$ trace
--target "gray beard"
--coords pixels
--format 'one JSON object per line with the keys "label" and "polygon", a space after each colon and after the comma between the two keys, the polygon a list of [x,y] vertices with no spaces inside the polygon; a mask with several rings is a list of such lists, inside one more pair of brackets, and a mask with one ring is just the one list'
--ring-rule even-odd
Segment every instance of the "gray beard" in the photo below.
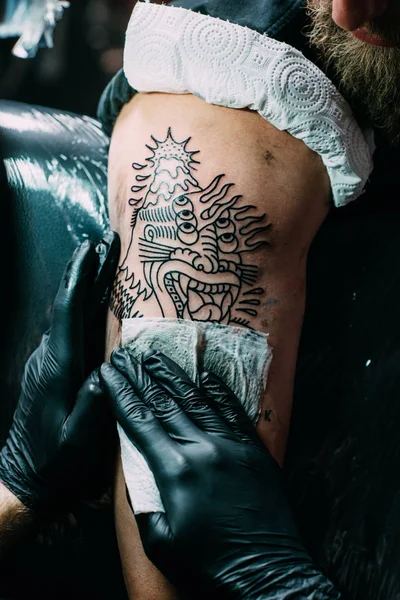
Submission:
{"label": "gray beard", "polygon": [[[349,32],[343,30],[334,23],[331,14],[332,0],[309,0],[310,25],[307,29],[307,34],[312,46],[316,47],[325,66],[333,68],[339,81],[339,88],[350,100],[354,100],[362,106],[364,112],[371,123],[376,127],[382,129],[384,134],[393,145],[400,145],[400,49],[384,47],[372,46],[357,39]],[[400,35],[400,31],[390,31],[390,25],[382,23],[380,29],[376,26],[371,26],[370,30],[374,33],[385,32],[385,38],[398,42]],[[396,29],[400,28],[396,23]]]}

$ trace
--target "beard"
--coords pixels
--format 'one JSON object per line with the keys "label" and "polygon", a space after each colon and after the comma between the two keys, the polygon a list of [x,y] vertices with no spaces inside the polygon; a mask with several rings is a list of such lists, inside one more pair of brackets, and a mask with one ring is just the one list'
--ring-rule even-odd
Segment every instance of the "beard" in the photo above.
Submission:
{"label": "beard", "polygon": [[316,47],[326,68],[333,68],[339,82],[339,89],[351,100],[361,107],[368,120],[375,126],[383,130],[385,136],[394,145],[400,145],[400,25],[392,18],[389,22],[388,17],[380,17],[365,25],[369,32],[399,47],[383,47],[370,45],[354,37],[351,33],[340,28],[332,19],[332,0],[308,0],[308,8],[311,19],[307,32],[311,45]]}

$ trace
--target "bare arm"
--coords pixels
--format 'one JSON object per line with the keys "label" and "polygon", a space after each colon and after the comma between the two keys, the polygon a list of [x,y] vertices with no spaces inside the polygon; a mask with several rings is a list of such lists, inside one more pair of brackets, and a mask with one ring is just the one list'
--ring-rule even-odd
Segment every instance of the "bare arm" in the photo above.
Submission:
{"label": "bare arm", "polygon": [[0,557],[20,540],[27,532],[31,530],[33,523],[32,513],[0,482]]}
{"label": "bare arm", "polygon": [[[120,268],[115,284],[108,330],[108,351],[120,344],[120,318],[139,316],[209,320],[252,328],[267,333],[274,353],[257,432],[278,461],[283,461],[290,418],[295,365],[305,302],[305,274],[308,249],[316,231],[329,210],[330,191],[328,177],[320,159],[300,141],[274,128],[254,112],[212,106],[190,95],[138,94],[122,111],[114,130],[110,152],[109,185],[111,225],[121,236],[122,251]],[[141,584],[145,568],[142,562],[139,576],[130,533],[130,551],[121,553],[130,594],[140,599],[161,598],[147,585],[145,590]],[[117,485],[116,516],[121,550],[131,516],[122,507],[126,501],[124,488]],[[163,597],[170,598],[167,588]]]}

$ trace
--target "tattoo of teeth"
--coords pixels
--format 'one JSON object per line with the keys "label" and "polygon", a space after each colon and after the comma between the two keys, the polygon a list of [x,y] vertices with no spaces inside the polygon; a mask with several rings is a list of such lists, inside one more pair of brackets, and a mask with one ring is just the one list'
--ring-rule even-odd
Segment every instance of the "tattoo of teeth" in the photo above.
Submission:
{"label": "tattoo of teeth", "polygon": [[263,246],[269,245],[268,234],[272,226],[265,214],[260,215],[254,206],[244,204],[242,196],[234,193],[234,183],[225,183],[225,174],[219,174],[203,189],[195,179],[196,165],[201,164],[194,157],[200,151],[190,151],[188,147],[191,137],[177,143],[169,129],[165,140],[158,140],[152,136],[152,145],[146,145],[151,153],[143,164],[134,162],[135,182],[131,189],[133,196],[127,201],[132,208],[130,241],[124,260],[119,267],[111,299],[110,308],[119,320],[142,314],[148,301],[156,299],[161,317],[174,315],[178,318],[240,325],[250,327],[250,320],[242,316],[255,318],[265,289],[256,286],[259,274],[257,266],[251,263],[251,253]]}

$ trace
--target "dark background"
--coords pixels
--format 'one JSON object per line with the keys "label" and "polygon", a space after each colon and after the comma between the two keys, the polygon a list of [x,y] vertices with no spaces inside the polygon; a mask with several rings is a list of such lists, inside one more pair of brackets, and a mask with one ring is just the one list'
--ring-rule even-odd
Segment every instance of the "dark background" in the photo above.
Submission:
{"label": "dark background", "polygon": [[41,48],[34,59],[19,59],[10,54],[16,39],[0,39],[0,98],[42,105],[95,116],[97,103],[101,93],[107,83],[122,65],[122,52],[125,29],[134,3],[130,0],[72,0],[71,5],[65,12],[55,31],[53,49]]}

